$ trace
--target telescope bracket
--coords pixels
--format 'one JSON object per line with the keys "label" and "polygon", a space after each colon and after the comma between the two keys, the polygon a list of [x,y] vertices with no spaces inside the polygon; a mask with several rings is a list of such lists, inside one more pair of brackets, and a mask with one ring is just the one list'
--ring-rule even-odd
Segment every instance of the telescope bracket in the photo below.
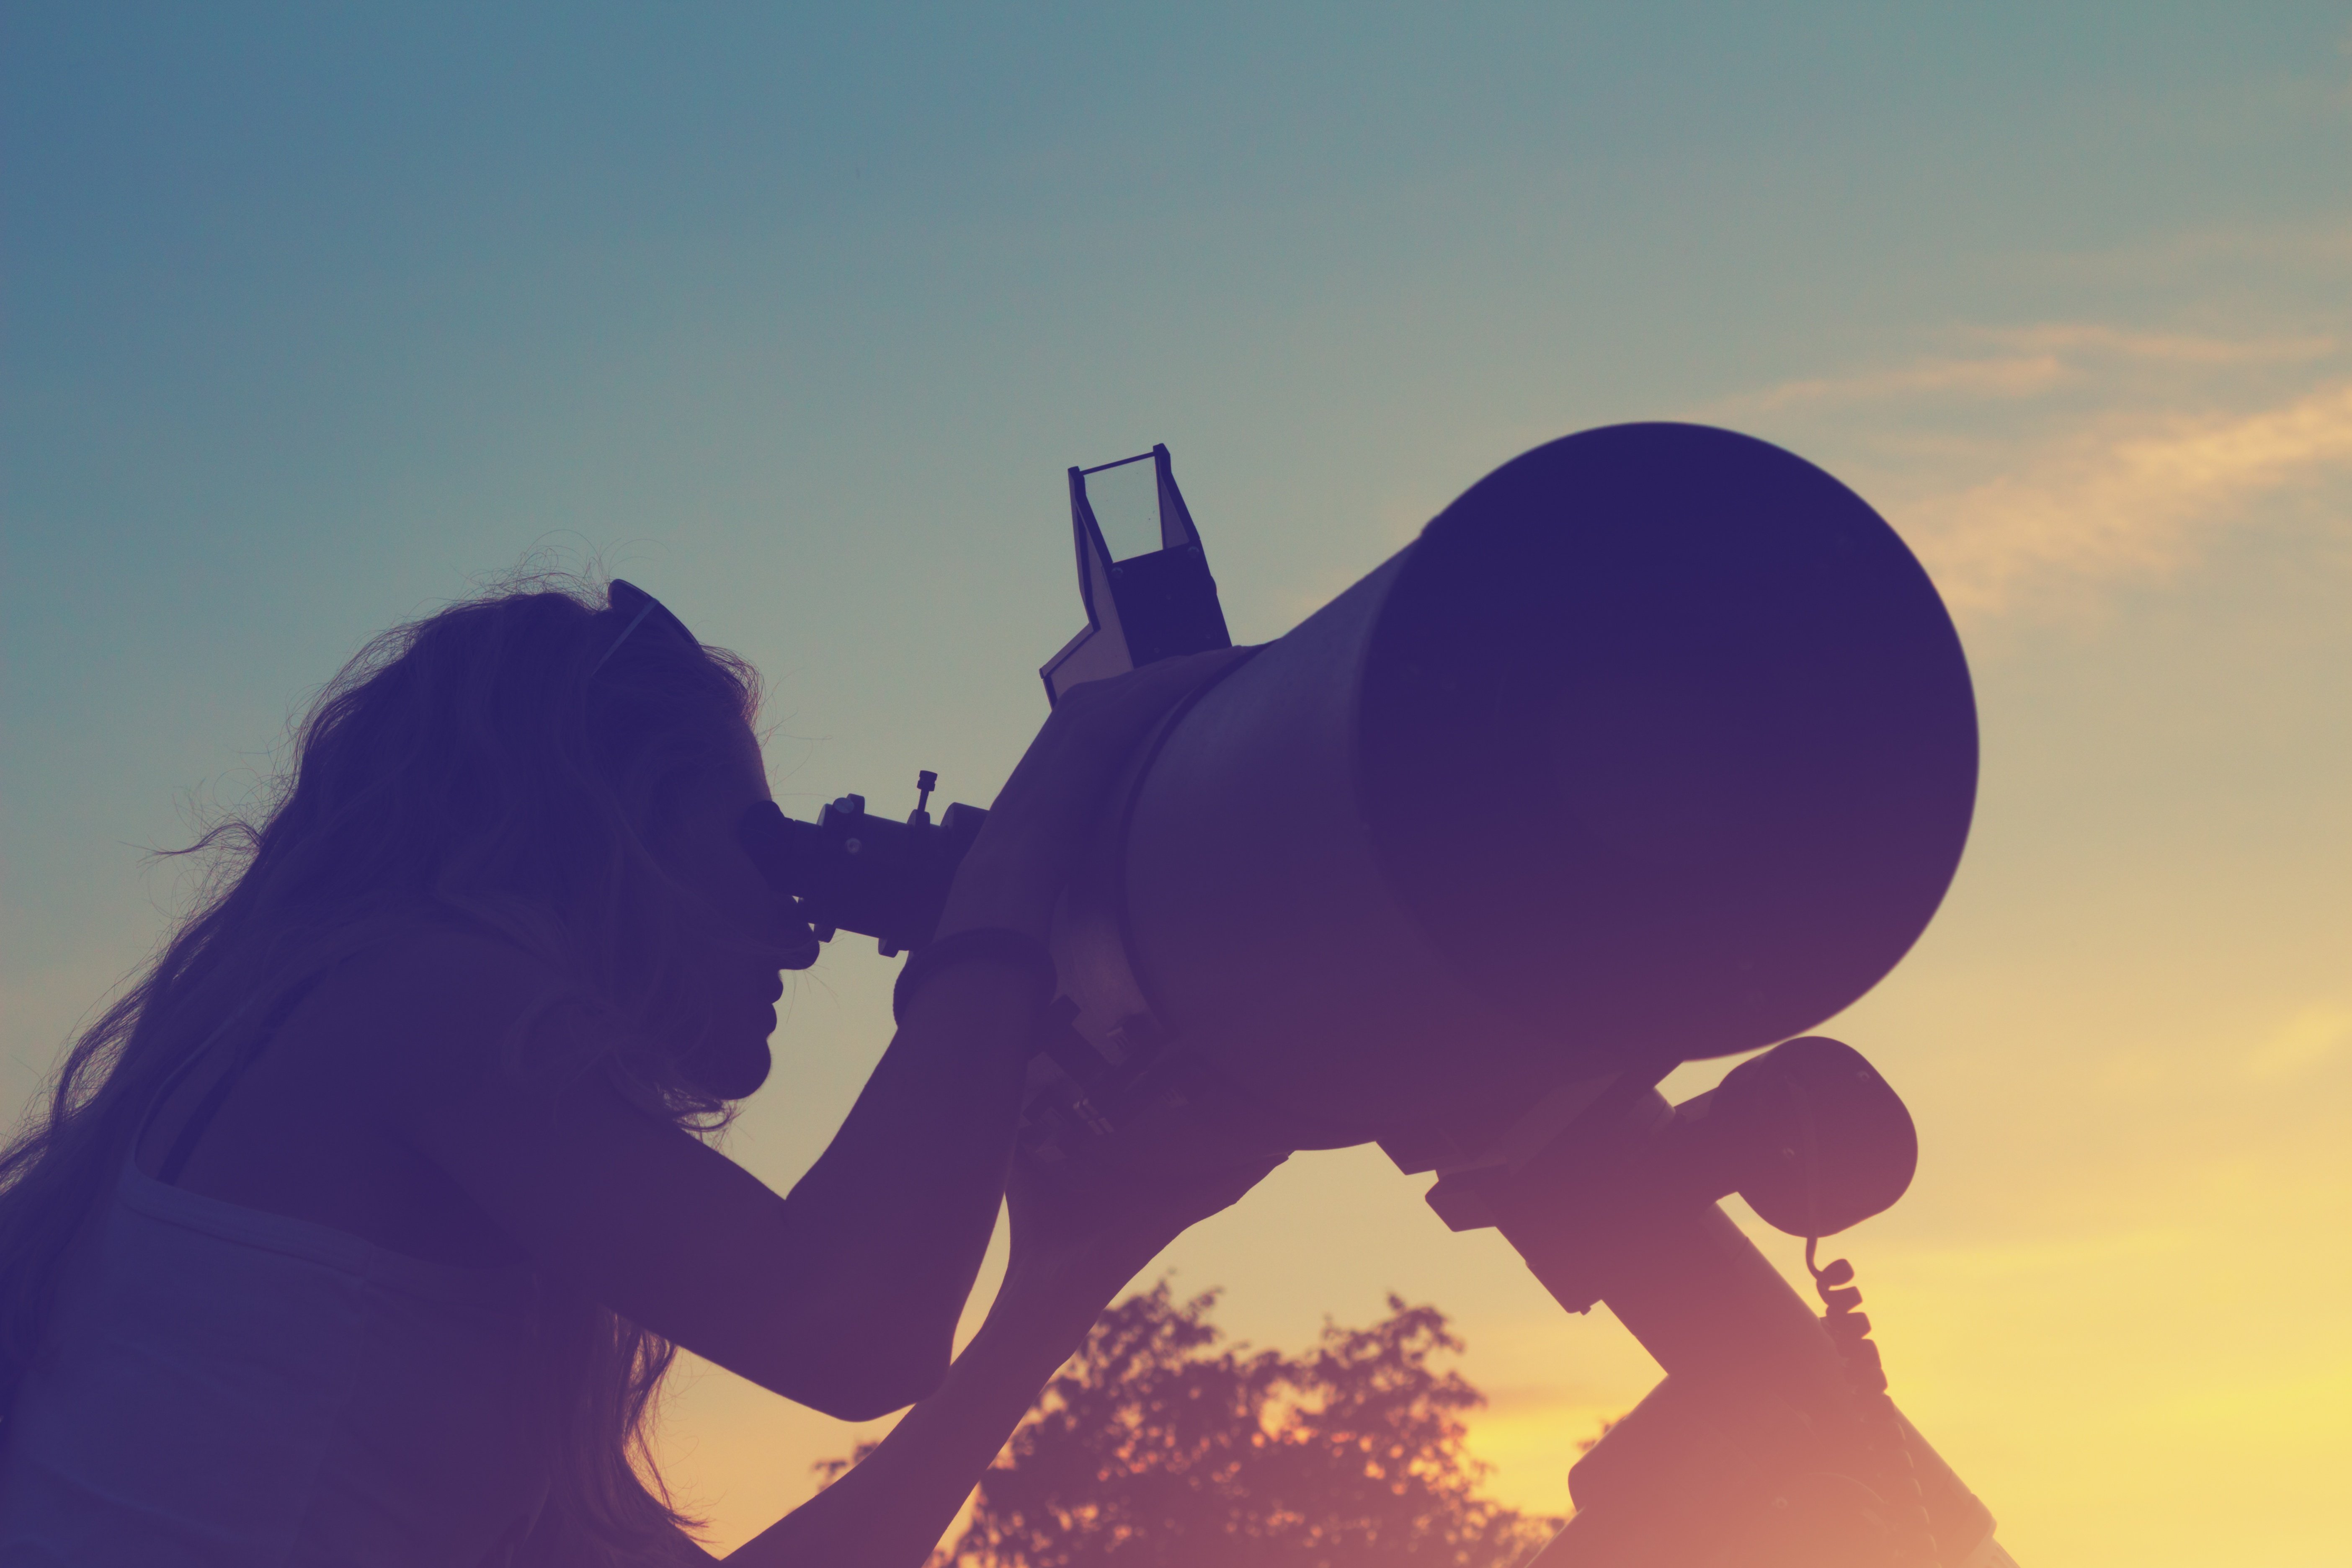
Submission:
{"label": "telescope bracket", "polygon": [[[1617,1568],[1627,1563],[1759,1561],[1979,1568],[2002,1562],[1990,1514],[1883,1395],[1860,1390],[1838,1342],[1717,1204],[1738,1190],[1769,1221],[1808,1235],[1828,1234],[1891,1205],[1908,1184],[1916,1152],[1907,1111],[1861,1056],[1836,1041],[1806,1037],[1742,1063],[1714,1089],[1673,1107],[1655,1089],[1664,1068],[1634,1072],[1539,1103],[1498,1141],[1487,1161],[1441,1171],[1426,1200],[1451,1229],[1496,1228],[1564,1309],[1580,1313],[1604,1302],[1661,1363],[1668,1376],[1573,1468],[1576,1518],[1537,1560],[1545,1568]],[[1548,1121],[1558,1130],[1528,1152]]]}

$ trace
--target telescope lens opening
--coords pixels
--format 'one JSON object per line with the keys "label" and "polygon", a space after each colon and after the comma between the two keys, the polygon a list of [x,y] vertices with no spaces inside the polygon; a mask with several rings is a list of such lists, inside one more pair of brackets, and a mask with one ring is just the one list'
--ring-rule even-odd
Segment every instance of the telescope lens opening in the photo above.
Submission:
{"label": "telescope lens opening", "polygon": [[1427,937],[1486,994],[1595,1066],[1634,1056],[1709,1057],[1752,1049],[1807,1030],[1852,1004],[1891,969],[1927,924],[1956,868],[1972,811],[1977,762],[1973,696],[1958,637],[1927,576],[1896,535],[1862,500],[1819,468],[1768,443],[1700,426],[1612,426],[1548,444],[1488,475],[1428,526],[1381,612],[1360,690],[1361,796],[1387,875]]}

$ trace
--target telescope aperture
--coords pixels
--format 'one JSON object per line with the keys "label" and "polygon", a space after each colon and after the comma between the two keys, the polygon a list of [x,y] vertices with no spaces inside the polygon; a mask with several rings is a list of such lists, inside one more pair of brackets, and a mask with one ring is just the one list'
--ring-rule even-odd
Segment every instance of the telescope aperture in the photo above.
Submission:
{"label": "telescope aperture", "polygon": [[1606,427],[1548,444],[1496,470],[1430,523],[1398,577],[1373,632],[1361,685],[1360,798],[1386,870],[1427,936],[1502,1007],[1554,1029],[1580,1055],[1700,1058],[1751,1049],[1803,1031],[1854,1002],[1891,969],[1927,924],[1956,868],[1972,811],[1977,762],[1973,697],[1957,633],[1926,574],[1899,538],[1860,498],[1819,468],[1766,442],[1702,426],[1654,424]]}

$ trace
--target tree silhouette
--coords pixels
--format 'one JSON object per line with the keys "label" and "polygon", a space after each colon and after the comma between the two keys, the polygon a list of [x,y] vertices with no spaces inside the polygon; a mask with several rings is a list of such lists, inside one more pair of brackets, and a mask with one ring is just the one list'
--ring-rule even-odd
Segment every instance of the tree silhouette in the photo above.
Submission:
{"label": "tree silhouette", "polygon": [[941,1559],[956,1568],[1508,1568],[1549,1538],[1562,1521],[1529,1517],[1475,1494],[1486,1467],[1465,1453],[1462,1414],[1484,1404],[1483,1396],[1457,1373],[1430,1368],[1431,1355],[1462,1349],[1438,1310],[1388,1298],[1389,1317],[1365,1329],[1327,1326],[1318,1346],[1301,1357],[1221,1347],[1222,1334],[1208,1320],[1215,1291],[1176,1303],[1164,1281],[1108,1310],[981,1484],[970,1529]]}

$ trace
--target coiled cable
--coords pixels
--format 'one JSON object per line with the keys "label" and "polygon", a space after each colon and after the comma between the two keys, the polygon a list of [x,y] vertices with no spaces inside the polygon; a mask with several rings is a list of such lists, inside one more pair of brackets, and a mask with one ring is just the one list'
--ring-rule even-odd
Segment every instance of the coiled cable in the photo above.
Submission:
{"label": "coiled cable", "polygon": [[1932,1568],[1940,1562],[1938,1545],[1899,1414],[1891,1398],[1878,1347],[1869,1337],[1871,1321],[1860,1309],[1862,1298],[1851,1263],[1840,1258],[1822,1267],[1816,1264],[1817,1236],[1807,1237],[1804,1261],[1825,1308],[1822,1325],[1838,1349],[1868,1440],[1881,1459],[1884,1499],[1890,1508],[1897,1563]]}

